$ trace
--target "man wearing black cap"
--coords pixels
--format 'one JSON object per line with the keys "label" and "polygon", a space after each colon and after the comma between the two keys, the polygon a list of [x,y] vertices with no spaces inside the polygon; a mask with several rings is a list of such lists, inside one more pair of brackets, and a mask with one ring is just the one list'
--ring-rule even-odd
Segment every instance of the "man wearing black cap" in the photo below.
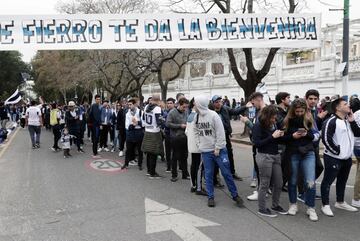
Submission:
{"label": "man wearing black cap", "polygon": [[230,167],[231,173],[234,179],[234,180],[238,180],[240,181],[243,179],[237,175],[235,170],[233,154],[232,146],[230,138],[232,133],[232,129],[230,121],[230,116],[242,114],[245,112],[246,108],[245,106],[236,108],[237,109],[232,109],[228,107],[223,105],[222,97],[218,95],[214,95],[212,98],[212,102],[214,110],[218,113],[222,120],[225,132],[226,140],[226,146],[230,163]]}

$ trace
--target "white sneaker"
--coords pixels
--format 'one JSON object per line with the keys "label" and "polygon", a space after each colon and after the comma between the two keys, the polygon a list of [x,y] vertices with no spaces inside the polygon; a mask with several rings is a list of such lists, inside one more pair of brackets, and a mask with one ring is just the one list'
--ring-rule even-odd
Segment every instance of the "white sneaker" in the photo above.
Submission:
{"label": "white sneaker", "polygon": [[98,148],[98,152],[101,152],[103,149],[102,148]]}
{"label": "white sneaker", "polygon": [[326,206],[322,206],[321,210],[326,216],[333,217],[334,215],[330,207],[330,205],[324,205]]}
{"label": "white sneaker", "polygon": [[258,191],[254,191],[252,195],[247,196],[247,199],[250,201],[257,201],[258,199]]}
{"label": "white sneaker", "polygon": [[257,187],[257,179],[253,179],[251,182],[250,187],[255,188]]}
{"label": "white sneaker", "polygon": [[352,204],[352,206],[360,208],[360,200],[354,200],[353,198],[352,202],[351,206]]}
{"label": "white sneaker", "polygon": [[104,151],[109,152],[109,149],[106,147],[105,146]]}
{"label": "white sneaker", "polygon": [[130,161],[129,164],[131,166],[135,166],[139,164],[134,160]]}
{"label": "white sneaker", "polygon": [[298,211],[298,209],[297,204],[290,204],[288,212],[289,215],[295,216]]}
{"label": "white sneaker", "polygon": [[115,149],[113,147],[111,150],[111,153],[115,152]]}
{"label": "white sneaker", "polygon": [[352,212],[356,212],[359,210],[356,208],[351,206],[344,201],[344,202],[341,203],[337,202],[335,204],[335,208],[341,209]]}
{"label": "white sneaker", "polygon": [[310,220],[313,221],[318,221],[318,217],[316,212],[314,208],[311,208],[309,207],[306,212],[309,217]]}
{"label": "white sneaker", "polygon": [[123,151],[120,151],[119,153],[119,157],[122,157],[123,155]]}

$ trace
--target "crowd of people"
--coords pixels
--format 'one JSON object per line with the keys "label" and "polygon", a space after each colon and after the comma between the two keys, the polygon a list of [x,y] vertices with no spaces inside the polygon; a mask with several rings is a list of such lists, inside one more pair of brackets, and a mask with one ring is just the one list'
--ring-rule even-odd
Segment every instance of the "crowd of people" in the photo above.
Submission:
{"label": "crowd of people", "polygon": [[[281,92],[276,95],[275,103],[265,104],[264,97],[261,93],[255,92],[248,98],[248,102],[230,104],[229,100],[215,94],[210,100],[204,96],[197,96],[188,100],[181,92],[175,98],[168,98],[165,104],[156,93],[143,104],[136,97],[110,104],[108,100],[102,100],[99,95],[95,95],[95,102],[91,105],[86,104],[78,105],[72,100],[65,106],[54,103],[39,107],[34,100],[24,113],[25,121],[31,137],[32,149],[40,148],[40,137],[42,124],[52,130],[54,138],[52,149],[55,153],[62,149],[65,158],[71,157],[70,148],[74,145],[79,153],[83,153],[84,138],[86,134],[92,144],[92,158],[100,158],[101,152],[116,152],[119,157],[126,156],[122,169],[137,166],[139,170],[143,170],[143,158],[146,163],[146,171],[150,179],[159,179],[163,177],[157,172],[157,162],[159,158],[166,163],[166,172],[171,173],[171,182],[177,182],[180,174],[182,179],[189,179],[191,184],[190,192],[208,197],[208,207],[215,207],[214,187],[223,187],[219,174],[219,170],[236,205],[243,208],[243,200],[239,195],[234,181],[242,181],[235,169],[234,159],[241,159],[234,156],[231,141],[232,132],[231,119],[240,119],[249,131],[253,148],[254,178],[258,181],[252,186],[257,188],[247,199],[251,201],[258,201],[258,214],[269,217],[275,217],[279,214],[297,215],[298,210],[297,201],[304,202],[307,207],[306,213],[311,221],[318,221],[318,216],[315,207],[315,199],[322,199],[321,212],[327,216],[334,216],[330,203],[329,194],[332,183],[336,180],[336,197],[335,208],[355,212],[360,206],[360,101],[357,96],[352,96],[349,101],[339,96],[327,97],[320,101],[320,96],[317,90],[307,90],[304,98],[295,97],[292,101],[289,93]],[[352,164],[353,154],[358,160],[354,196],[351,205],[345,202],[344,197],[347,182]],[[289,193],[289,209],[284,209],[280,202],[280,196],[284,191]],[[316,180],[323,174],[320,189],[316,191]],[[268,195],[272,195],[272,202],[270,208],[265,200]],[[324,152],[320,153],[320,142],[324,147]],[[189,170],[188,158],[191,162]]]}

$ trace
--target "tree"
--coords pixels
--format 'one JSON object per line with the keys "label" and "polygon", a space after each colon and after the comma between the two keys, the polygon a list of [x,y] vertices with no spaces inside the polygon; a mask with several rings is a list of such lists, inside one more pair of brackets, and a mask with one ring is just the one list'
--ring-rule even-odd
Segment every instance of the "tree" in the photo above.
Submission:
{"label": "tree", "polygon": [[30,73],[30,68],[27,64],[22,61],[21,57],[21,53],[17,51],[0,51],[0,100],[6,100],[18,87],[23,81],[21,74],[23,72]]}
{"label": "tree", "polygon": [[168,83],[176,79],[181,75],[183,68],[186,64],[192,60],[199,58],[205,51],[200,49],[184,49],[186,50],[178,49],[162,49],[158,50],[154,50],[150,51],[147,58],[150,65],[151,71],[156,74],[156,77],[161,89],[162,100],[166,102],[167,96],[168,87]]}
{"label": "tree", "polygon": [[[251,48],[244,48],[242,49],[245,55],[245,58],[247,70],[246,78],[242,77],[240,73],[233,48],[229,48],[227,49],[231,70],[235,79],[240,87],[244,90],[246,100],[255,90],[257,86],[263,79],[268,73],[270,69],[274,58],[279,48],[271,48],[268,53],[265,61],[263,65],[260,69],[256,69],[254,65],[253,58],[253,52]],[[250,13],[254,13],[254,2],[258,5],[263,4],[268,7],[273,7],[269,1],[260,1],[248,0],[240,1],[241,5],[240,9],[233,8],[231,4],[231,0],[193,0],[193,4],[194,3],[200,8],[202,12],[207,13],[214,10],[215,5],[223,13],[227,13],[236,12],[240,10],[244,13],[246,12]],[[185,11],[188,9],[188,5],[179,7],[174,9],[174,6],[179,6],[180,3],[184,4],[184,0],[170,0],[171,4],[171,8],[176,12]],[[289,13],[294,13],[296,6],[297,8],[298,3],[295,3],[295,0],[288,0],[288,5],[286,5],[286,1],[283,0],[283,3],[288,10]]]}

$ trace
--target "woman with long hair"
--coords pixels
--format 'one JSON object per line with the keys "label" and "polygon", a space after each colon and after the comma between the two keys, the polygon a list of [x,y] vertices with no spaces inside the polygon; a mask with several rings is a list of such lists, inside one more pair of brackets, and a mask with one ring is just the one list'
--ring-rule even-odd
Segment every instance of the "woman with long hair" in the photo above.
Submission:
{"label": "woman with long hair", "polygon": [[272,106],[267,106],[262,109],[259,115],[258,120],[255,124],[252,130],[252,140],[255,147],[257,148],[256,161],[259,170],[260,184],[258,194],[258,203],[259,209],[258,214],[263,216],[272,217],[276,217],[269,208],[266,208],[266,194],[270,186],[270,181],[272,184],[272,210],[280,214],[288,214],[279,204],[280,195],[282,190],[282,177],[281,160],[278,148],[279,141],[284,138],[284,131],[277,129],[276,123],[277,111],[276,106],[270,105]]}
{"label": "woman with long hair", "polygon": [[315,210],[315,195],[316,191],[315,186],[315,157],[313,141],[317,141],[320,136],[318,131],[314,127],[314,121],[311,115],[305,100],[300,98],[294,100],[291,105],[287,115],[284,121],[284,126],[286,135],[289,139],[288,144],[288,148],[291,158],[291,175],[288,190],[290,205],[288,212],[289,215],[296,215],[298,210],[296,202],[297,200],[297,187],[298,175],[300,168],[303,174],[305,186],[305,203],[308,208],[306,213],[311,221],[317,221],[318,217]]}

